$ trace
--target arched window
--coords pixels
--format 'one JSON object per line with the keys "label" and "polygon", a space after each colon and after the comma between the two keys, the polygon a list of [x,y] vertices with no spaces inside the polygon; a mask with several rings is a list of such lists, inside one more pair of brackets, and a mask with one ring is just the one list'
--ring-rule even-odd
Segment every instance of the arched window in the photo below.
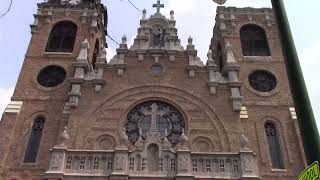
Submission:
{"label": "arched window", "polygon": [[240,33],[241,42],[243,54],[245,56],[270,56],[270,52],[268,43],[264,29],[256,25],[246,25],[241,28]]}
{"label": "arched window", "polygon": [[35,163],[36,161],[37,156],[42,136],[45,123],[45,118],[41,116],[38,116],[34,121],[28,144],[24,159],[24,162],[27,163]]}
{"label": "arched window", "polygon": [[74,45],[77,31],[77,26],[73,23],[69,21],[64,21],[57,23],[52,29],[49,36],[48,42],[46,48],[46,52],[72,52],[73,50]]}
{"label": "arched window", "polygon": [[220,43],[217,45],[217,59],[220,73],[222,73],[224,64],[223,63],[223,58],[222,49]]}
{"label": "arched window", "polygon": [[93,54],[92,61],[92,67],[94,70],[97,62],[97,60],[99,53],[99,40],[96,40],[95,47]]}
{"label": "arched window", "polygon": [[279,138],[275,124],[270,122],[267,122],[265,125],[265,130],[268,144],[270,157],[273,169],[284,169],[284,165],[283,163],[281,149],[280,145]]}

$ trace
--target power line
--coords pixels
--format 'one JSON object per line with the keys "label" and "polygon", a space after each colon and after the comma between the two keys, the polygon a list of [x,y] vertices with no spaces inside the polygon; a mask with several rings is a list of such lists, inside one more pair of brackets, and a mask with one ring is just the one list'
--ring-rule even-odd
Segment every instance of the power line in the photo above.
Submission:
{"label": "power line", "polygon": [[10,3],[10,4],[6,12],[0,15],[0,18],[4,17],[7,13],[8,14],[11,9],[13,1],[14,0],[11,0]]}
{"label": "power line", "polygon": [[108,37],[114,42],[119,45],[120,44],[109,35],[107,33],[107,37]]}
{"label": "power line", "polygon": [[128,1],[134,8],[140,12],[143,12],[138,8],[129,0]]}

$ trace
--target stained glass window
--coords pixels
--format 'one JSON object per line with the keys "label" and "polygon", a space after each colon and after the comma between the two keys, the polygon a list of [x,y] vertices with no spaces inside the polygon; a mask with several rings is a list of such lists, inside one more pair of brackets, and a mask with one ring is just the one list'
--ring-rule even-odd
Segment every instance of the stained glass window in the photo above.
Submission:
{"label": "stained glass window", "polygon": [[276,88],[277,82],[276,77],[271,73],[267,71],[262,70],[258,70],[249,75],[249,83],[252,88],[258,91],[263,92],[269,92]]}
{"label": "stained glass window", "polygon": [[45,123],[45,118],[41,116],[38,116],[34,121],[29,140],[27,148],[24,159],[25,164],[26,163],[35,163],[38,153],[42,135]]}
{"label": "stained glass window", "polygon": [[[164,138],[166,130],[168,135],[168,140],[174,145],[179,142],[179,138],[182,133],[182,129],[186,127],[182,116],[178,110],[173,106],[167,103],[159,101],[149,101],[140,104],[135,107],[128,113],[126,126],[126,130],[128,134],[129,140],[133,143],[137,141],[140,136],[144,139],[148,138],[147,137],[147,133],[152,127],[152,123],[153,117],[155,121],[155,125],[154,125],[160,134],[161,138]],[[139,133],[141,128],[141,134]]]}
{"label": "stained glass window", "polygon": [[272,168],[275,169],[284,169],[283,160],[282,161],[282,156],[279,139],[276,127],[273,123],[266,123],[265,126],[265,130],[268,144],[270,157],[271,158]]}
{"label": "stained glass window", "polygon": [[246,25],[241,28],[240,33],[241,43],[244,57],[245,56],[270,56],[270,52],[268,43],[264,29],[256,25]]}
{"label": "stained glass window", "polygon": [[37,80],[39,84],[45,87],[54,87],[60,84],[65,80],[66,76],[66,71],[62,67],[54,65],[50,65],[42,69],[38,75]]}
{"label": "stained glass window", "polygon": [[69,21],[65,21],[58,23],[53,27],[49,36],[48,43],[47,42],[46,52],[72,52],[73,50],[74,45],[77,31],[77,26],[73,23]]}

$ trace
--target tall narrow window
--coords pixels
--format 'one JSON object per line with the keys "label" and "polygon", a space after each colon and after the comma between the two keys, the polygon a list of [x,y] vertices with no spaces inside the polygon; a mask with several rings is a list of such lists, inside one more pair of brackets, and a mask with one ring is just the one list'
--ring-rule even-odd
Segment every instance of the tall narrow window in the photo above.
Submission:
{"label": "tall narrow window", "polygon": [[268,122],[268,123],[265,124],[265,130],[268,144],[269,148],[269,152],[273,169],[284,169],[281,150],[280,145],[279,138],[276,127],[273,123]]}
{"label": "tall narrow window", "polygon": [[223,69],[223,58],[222,49],[220,43],[219,43],[217,47],[217,59],[220,73],[222,73]]}
{"label": "tall narrow window", "polygon": [[246,25],[241,28],[240,33],[241,43],[244,57],[245,56],[270,56],[270,52],[268,43],[264,29],[256,25]]}
{"label": "tall narrow window", "polygon": [[52,29],[49,36],[48,42],[46,48],[46,52],[72,52],[73,50],[74,45],[77,31],[77,26],[73,23],[69,21],[64,21],[57,23]]}
{"label": "tall narrow window", "polygon": [[30,135],[28,144],[24,159],[24,162],[27,163],[35,163],[39,149],[40,144],[45,122],[45,118],[41,116],[38,116],[34,121],[34,122],[31,133]]}
{"label": "tall narrow window", "polygon": [[94,70],[97,62],[97,60],[99,53],[99,40],[96,40],[95,47],[93,54],[92,61],[92,67]]}

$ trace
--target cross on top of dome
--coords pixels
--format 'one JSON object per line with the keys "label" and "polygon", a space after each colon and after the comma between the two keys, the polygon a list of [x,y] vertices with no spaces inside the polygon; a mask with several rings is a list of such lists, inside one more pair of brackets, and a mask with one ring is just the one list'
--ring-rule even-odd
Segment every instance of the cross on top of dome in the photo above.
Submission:
{"label": "cross on top of dome", "polygon": [[157,4],[153,4],[153,7],[157,8],[157,14],[161,13],[160,12],[160,8],[164,8],[164,4],[162,4],[161,5],[160,0],[157,0]]}

